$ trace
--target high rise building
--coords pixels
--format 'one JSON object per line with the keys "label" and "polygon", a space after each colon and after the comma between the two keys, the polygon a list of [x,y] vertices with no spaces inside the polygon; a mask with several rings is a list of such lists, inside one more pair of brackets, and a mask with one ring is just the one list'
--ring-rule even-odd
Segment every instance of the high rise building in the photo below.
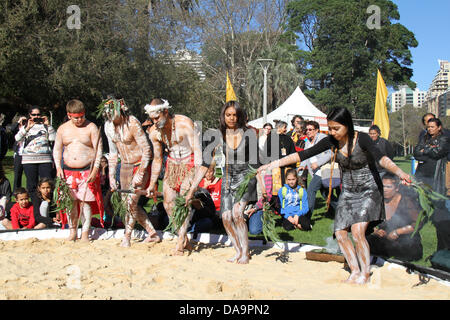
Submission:
{"label": "high rise building", "polygon": [[198,74],[200,81],[204,81],[206,76],[203,70],[203,60],[202,56],[195,53],[191,51],[185,50],[180,50],[176,52],[176,54],[170,59],[176,64],[174,65],[186,64],[192,67],[197,74]]}
{"label": "high rise building", "polygon": [[446,115],[446,107],[441,106],[444,100],[439,97],[447,92],[450,87],[450,62],[445,60],[438,60],[439,65],[439,69],[430,86],[425,98],[425,102],[427,107],[428,112],[431,112],[435,114],[440,114],[441,116]]}
{"label": "high rise building", "polygon": [[399,90],[392,93],[389,99],[391,107],[391,112],[396,112],[401,108],[406,105],[412,105],[415,107],[421,107],[425,100],[426,91],[420,91],[417,87],[414,91],[407,86],[404,85],[399,87]]}

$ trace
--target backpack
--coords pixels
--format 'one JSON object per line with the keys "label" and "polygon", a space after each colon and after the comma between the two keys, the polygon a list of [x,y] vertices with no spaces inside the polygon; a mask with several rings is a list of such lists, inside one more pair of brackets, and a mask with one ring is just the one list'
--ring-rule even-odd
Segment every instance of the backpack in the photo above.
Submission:
{"label": "backpack", "polygon": [[[298,186],[298,191],[300,202],[300,210],[302,210],[303,202],[302,202],[304,190],[304,188]],[[285,199],[287,192],[287,188],[288,187],[284,186],[282,188],[282,194],[283,198],[282,201],[281,208],[284,208],[285,206]]]}
{"label": "backpack", "polygon": [[4,159],[8,150],[8,140],[7,136],[6,131],[3,127],[0,127],[0,160]]}

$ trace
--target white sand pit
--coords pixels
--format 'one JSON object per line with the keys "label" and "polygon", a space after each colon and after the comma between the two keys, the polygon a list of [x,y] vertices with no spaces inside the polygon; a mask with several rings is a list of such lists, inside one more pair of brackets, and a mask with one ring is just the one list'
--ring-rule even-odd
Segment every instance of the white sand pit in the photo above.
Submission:
{"label": "white sand pit", "polygon": [[259,299],[270,300],[375,299],[417,299],[422,300],[450,298],[450,285],[433,279],[426,284],[415,286],[419,281],[418,275],[407,273],[404,268],[386,263],[383,267],[374,269],[370,284],[361,286],[341,283],[348,275],[341,262],[318,262],[306,260],[304,252],[286,252],[276,247],[251,247],[252,258],[247,266],[225,262],[235,254],[231,246],[221,243],[202,243],[193,241],[194,251],[183,256],[170,256],[176,241],[172,239],[165,239],[159,243],[143,243],[135,238],[130,249],[120,247],[120,237],[93,241],[89,243],[67,242],[62,239],[39,239],[35,236],[24,240],[0,240],[0,299],[140,299],[177,300],[189,299],[196,300],[237,300]]}

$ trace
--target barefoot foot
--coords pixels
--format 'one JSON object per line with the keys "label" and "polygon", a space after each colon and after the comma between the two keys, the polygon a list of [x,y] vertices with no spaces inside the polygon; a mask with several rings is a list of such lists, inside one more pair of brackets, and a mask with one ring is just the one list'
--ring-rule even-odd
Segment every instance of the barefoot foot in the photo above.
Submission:
{"label": "barefoot foot", "polygon": [[238,259],[237,262],[239,264],[248,264],[250,259],[251,258],[247,255],[244,255]]}
{"label": "barefoot foot", "polygon": [[161,241],[161,240],[157,233],[150,235],[142,241],[145,243],[149,243],[153,242],[157,243]]}
{"label": "barefoot foot", "polygon": [[124,237],[122,241],[120,246],[123,247],[129,247],[131,246],[130,242],[130,238],[126,237]]}
{"label": "barefoot foot", "polygon": [[348,283],[352,284],[356,283],[356,280],[361,276],[360,272],[354,272],[356,273],[351,273],[349,277],[345,280],[342,280],[343,283]]}
{"label": "barefoot foot", "polygon": [[175,248],[172,253],[171,255],[174,256],[182,256],[184,255],[184,251],[183,249],[179,250],[180,249]]}
{"label": "barefoot foot", "polygon": [[72,229],[71,228],[69,237],[64,240],[68,241],[76,241],[77,239],[77,234],[76,230]]}
{"label": "barefoot foot", "polygon": [[237,261],[240,257],[241,254],[238,252],[234,257],[227,259],[227,262],[233,263]]}
{"label": "barefoot foot", "polygon": [[367,284],[370,280],[370,274],[361,274],[355,281],[355,283],[360,285]]}
{"label": "barefoot foot", "polygon": [[89,236],[89,232],[82,232],[81,238],[81,242],[88,242],[90,241]]}

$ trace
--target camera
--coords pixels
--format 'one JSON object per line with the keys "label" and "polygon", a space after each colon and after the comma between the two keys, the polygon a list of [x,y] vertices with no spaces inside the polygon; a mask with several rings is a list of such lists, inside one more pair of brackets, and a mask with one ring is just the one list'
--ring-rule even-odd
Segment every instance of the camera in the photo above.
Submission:
{"label": "camera", "polygon": [[37,117],[33,119],[34,123],[38,124],[42,124],[44,121],[45,120],[41,117]]}

